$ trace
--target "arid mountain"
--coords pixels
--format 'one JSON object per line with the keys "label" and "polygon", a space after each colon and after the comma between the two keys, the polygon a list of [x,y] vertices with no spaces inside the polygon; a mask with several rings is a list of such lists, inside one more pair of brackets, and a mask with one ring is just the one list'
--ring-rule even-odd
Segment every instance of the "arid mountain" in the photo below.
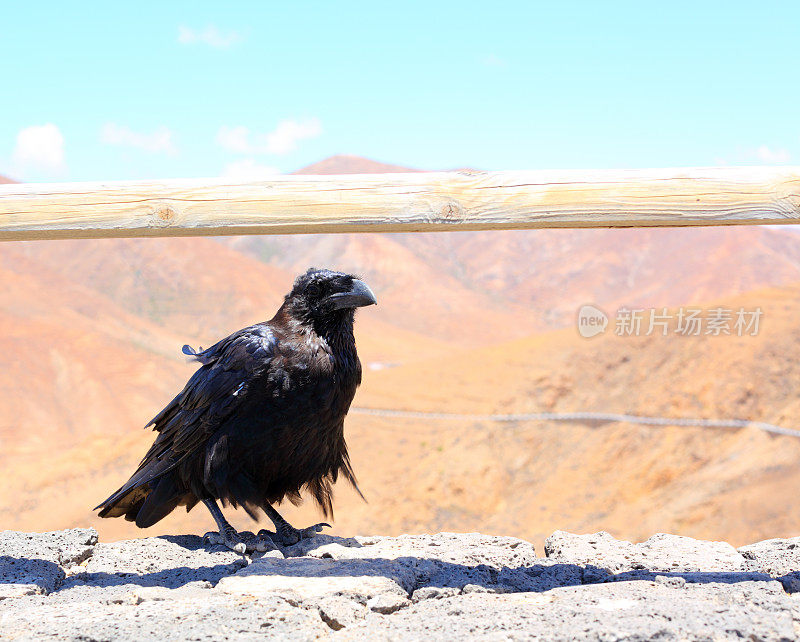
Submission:
{"label": "arid mountain", "polygon": [[[223,242],[251,255],[263,257],[270,264],[294,271],[307,264],[341,264],[390,290],[396,286],[400,296],[410,296],[409,283],[419,275],[435,274],[447,288],[447,298],[427,305],[454,326],[458,309],[452,299],[471,300],[488,313],[511,312],[520,319],[525,333],[571,324],[580,305],[592,303],[611,313],[622,306],[643,308],[668,306],[729,296],[763,287],[800,282],[800,235],[773,228],[751,226],[717,228],[553,230],[408,234],[272,237],[241,237]],[[385,308],[397,319],[397,309]]]}
{"label": "arid mountain", "polygon": [[[427,300],[424,308],[447,322],[431,324],[427,316],[412,328],[452,335],[453,327],[467,341],[474,340],[454,315],[469,302],[488,313],[510,312],[520,320],[521,328],[488,326],[481,336],[507,338],[571,324],[578,307],[589,302],[611,312],[620,307],[663,307],[730,296],[754,289],[800,281],[800,235],[761,225],[711,228],[657,228],[507,231],[360,235],[318,235],[283,237],[239,237],[222,241],[267,263],[295,272],[310,264],[335,265],[361,273],[391,293],[387,300],[400,303],[392,288],[403,298],[402,310],[418,310],[409,282],[428,284],[435,273],[448,292],[441,301]],[[296,173],[345,173],[354,165],[353,157],[333,157]],[[385,172],[383,164],[359,158],[360,172]],[[387,321],[399,319],[403,312],[389,304]]]}
{"label": "arid mountain", "polygon": [[338,269],[362,275],[380,295],[378,308],[370,314],[386,323],[442,340],[465,346],[481,345],[487,341],[494,343],[534,332],[540,328],[522,307],[466,283],[450,272],[437,269],[435,263],[396,242],[392,235],[378,234],[358,235],[316,235],[269,237],[236,237],[220,239],[221,243],[250,256],[264,258],[266,263],[294,273],[300,273],[310,266],[332,266]]}
{"label": "arid mountain", "polygon": [[[608,530],[618,536],[635,539],[659,530],[738,542],[797,533],[800,519],[789,507],[800,479],[800,439],[771,435],[753,428],[727,429],[540,422],[496,423],[479,419],[441,419],[380,417],[352,414],[347,423],[354,464],[369,502],[365,504],[347,487],[338,487],[336,532],[401,532],[490,529],[529,538],[538,543],[555,528],[583,531]],[[764,318],[758,336],[681,336],[619,337],[609,333],[587,341],[570,328],[455,355],[367,373],[356,401],[359,406],[471,413],[590,410],[684,417],[745,417],[797,427],[800,408],[792,382],[800,377],[800,334],[795,321],[800,313],[800,285],[703,305],[731,308],[761,306]],[[99,491],[123,480],[152,436],[135,430],[115,438],[91,437],[78,447],[32,456],[50,472],[45,479],[16,474],[0,495],[0,506],[18,498],[22,506],[3,514],[14,528],[48,528],[90,521],[107,537],[132,537],[138,531],[120,520],[96,520],[87,509]],[[205,531],[211,523],[202,509],[188,514],[176,513],[149,532]],[[317,519],[313,507],[288,508],[286,514],[299,523]],[[247,526],[247,517],[236,515],[237,524]],[[68,498],[59,489],[70,487]]]}
{"label": "arid mountain", "polygon": [[0,175],[0,184],[7,184],[14,183],[17,182],[7,177]]}
{"label": "arid mountain", "polygon": [[[206,239],[172,239],[167,242],[138,241],[14,243],[0,244],[0,346],[4,355],[0,378],[0,397],[5,412],[0,413],[0,465],[5,483],[0,492],[0,517],[5,525],[22,519],[26,524],[66,520],[84,520],[86,511],[118,482],[112,478],[141,456],[152,434],[140,429],[180,388],[194,369],[179,352],[184,341],[206,345],[245,324],[267,318],[279,307],[284,292],[290,288],[293,276],[234,252]],[[367,370],[449,354],[451,345],[367,318],[358,326],[359,346]],[[100,486],[91,481],[107,473]]]}
{"label": "arid mountain", "polygon": [[175,384],[179,365],[169,357],[179,337],[137,316],[129,313],[98,293],[32,261],[10,243],[0,251],[0,281],[3,285],[3,295],[0,299],[0,341],[2,345],[3,367],[0,371],[0,396],[4,410],[0,415],[0,436],[4,441],[0,457],[6,456],[14,441],[60,445],[80,439],[84,431],[119,430],[131,421],[141,422],[141,407],[162,392],[168,394],[166,386]]}
{"label": "arid mountain", "polygon": [[[674,427],[670,428],[609,424],[495,424],[478,421],[438,421],[434,432],[420,420],[405,420],[400,431],[397,419],[386,418],[382,429],[418,441],[417,468],[406,476],[418,480],[422,495],[416,495],[417,512],[397,530],[410,530],[427,521],[434,530],[456,520],[467,531],[488,524],[497,530],[522,533],[537,540],[564,523],[583,532],[602,528],[634,539],[659,530],[720,539],[725,533],[738,542],[799,532],[800,519],[791,508],[800,478],[800,438],[775,437],[751,428],[741,430]],[[732,299],[706,303],[702,308],[762,308],[763,316],[758,336],[679,336],[620,337],[609,333],[587,341],[570,328],[459,356],[442,365],[425,364],[383,373],[371,381],[370,392],[377,407],[400,407],[396,392],[399,376],[414,381],[414,407],[472,413],[493,412],[591,411],[626,412],[669,417],[743,417],[800,429],[800,401],[797,396],[800,302],[800,285],[787,288],[757,291]],[[432,382],[448,381],[447,393]]]}
{"label": "arid mountain", "polygon": [[264,264],[225,247],[207,238],[170,238],[166,239],[113,239],[16,243],[14,248],[73,282],[87,286],[109,298],[129,312],[185,334],[187,339],[207,341],[213,337],[270,316],[293,281],[293,275],[280,268]]}
{"label": "arid mountain", "polygon": [[575,230],[548,230],[399,235],[394,240],[419,256],[430,256],[434,269],[459,276],[462,282],[482,291],[528,309],[551,328],[573,322],[576,310],[584,303],[594,303],[612,312],[621,306],[646,307],[671,306],[729,296],[767,286],[778,286],[800,280],[800,238],[781,229],[762,226],[711,228],[650,228]]}
{"label": "arid mountain", "polygon": [[[139,428],[178,390],[193,369],[178,352],[183,342],[206,345],[238,327],[270,317],[297,273],[314,264],[361,272],[377,292],[380,306],[359,312],[357,336],[366,371],[356,404],[372,407],[469,413],[564,411],[628,411],[651,415],[743,417],[800,427],[800,408],[794,397],[799,371],[800,235],[756,227],[670,230],[552,230],[514,232],[67,241],[0,244],[0,342],[4,357],[0,381],[0,464],[5,482],[0,488],[0,518],[5,528],[41,530],[93,523],[106,539],[138,534],[127,522],[94,518],[89,508],[124,481],[153,437]],[[753,428],[736,431],[560,423],[499,424],[481,420],[406,419],[352,414],[347,423],[354,463],[370,504],[340,486],[336,528],[340,533],[436,530],[488,530],[537,539],[556,529],[609,531],[630,539],[662,530],[739,542],[800,532],[800,519],[789,509],[800,471],[800,439],[770,436]],[[762,331],[757,337],[614,337],[580,338],[572,327],[578,306],[591,302],[612,313],[619,307],[661,307],[723,300],[727,307],[764,308]],[[150,532],[203,531],[211,527],[209,516],[197,510],[169,517]],[[333,157],[314,172],[384,171],[385,166],[362,159]],[[286,511],[298,523],[317,519],[311,506]]]}
{"label": "arid mountain", "polygon": [[335,155],[300,169],[294,174],[315,174],[319,175],[342,174],[362,174],[385,173],[418,172],[422,170],[380,162],[354,155]]}

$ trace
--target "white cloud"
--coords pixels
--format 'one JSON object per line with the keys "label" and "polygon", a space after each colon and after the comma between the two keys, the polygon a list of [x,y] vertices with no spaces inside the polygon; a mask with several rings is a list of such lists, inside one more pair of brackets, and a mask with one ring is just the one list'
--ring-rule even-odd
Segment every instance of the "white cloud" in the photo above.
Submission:
{"label": "white cloud", "polygon": [[792,153],[787,149],[780,147],[773,147],[763,144],[757,147],[739,147],[731,156],[715,158],[715,163],[722,166],[733,165],[740,165],[744,164],[749,165],[756,163],[773,165],[787,163],[792,160]]}
{"label": "white cloud", "polygon": [[502,68],[506,67],[506,61],[495,54],[490,54],[482,59],[481,63],[484,67],[491,68]]}
{"label": "white cloud", "polygon": [[322,132],[321,122],[317,118],[312,118],[302,122],[290,120],[284,120],[279,123],[275,129],[267,135],[267,147],[271,153],[278,154],[285,154],[294,150],[299,140],[310,139],[319,136]]}
{"label": "white cloud", "polygon": [[299,141],[318,137],[322,132],[321,121],[315,117],[301,121],[288,119],[279,122],[274,130],[266,134],[252,132],[245,126],[229,127],[225,126],[221,127],[217,135],[217,143],[228,151],[245,154],[266,154],[283,155],[295,150]]}
{"label": "white cloud", "polygon": [[64,157],[64,139],[58,127],[51,123],[43,125],[31,126],[18,131],[13,157],[15,164],[23,171],[27,169],[34,169],[52,171],[61,171],[65,168]]}
{"label": "white cloud", "polygon": [[142,133],[134,131],[127,127],[113,123],[106,123],[101,130],[101,141],[108,144],[131,147],[154,153],[175,154],[177,151],[173,141],[172,132],[166,126],[161,126],[151,133]]}
{"label": "white cloud", "polygon": [[220,146],[227,150],[238,153],[251,153],[252,150],[249,141],[250,134],[249,129],[243,126],[232,127],[222,126],[217,135],[217,141]]}
{"label": "white cloud", "polygon": [[755,150],[755,156],[760,160],[767,163],[784,163],[790,161],[792,155],[787,150],[780,148],[771,148],[766,145],[762,145]]}
{"label": "white cloud", "polygon": [[218,29],[215,25],[211,24],[202,29],[195,29],[181,24],[178,28],[178,42],[181,44],[202,44],[219,49],[225,49],[242,41],[243,37],[240,33],[232,30],[224,32]]}
{"label": "white cloud", "polygon": [[223,177],[245,180],[255,180],[264,179],[279,173],[277,168],[258,164],[253,158],[247,158],[230,164],[226,166],[222,173]]}

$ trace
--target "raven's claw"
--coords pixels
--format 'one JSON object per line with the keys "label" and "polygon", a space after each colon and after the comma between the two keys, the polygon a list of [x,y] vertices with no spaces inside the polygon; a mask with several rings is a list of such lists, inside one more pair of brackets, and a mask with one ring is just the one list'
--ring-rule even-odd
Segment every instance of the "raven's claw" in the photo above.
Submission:
{"label": "raven's claw", "polygon": [[287,523],[279,524],[276,528],[277,532],[277,536],[281,544],[285,546],[290,546],[298,542],[303,539],[313,538],[317,533],[321,532],[324,527],[330,527],[330,524],[324,523],[320,523],[301,529],[296,529]]}
{"label": "raven's claw", "polygon": [[238,533],[232,528],[230,530],[225,529],[223,533],[217,532],[209,532],[205,534],[204,540],[213,545],[224,545],[229,549],[239,554],[244,555],[248,553],[269,551],[277,548],[272,540],[268,531],[261,531],[257,536],[251,532],[245,531]]}

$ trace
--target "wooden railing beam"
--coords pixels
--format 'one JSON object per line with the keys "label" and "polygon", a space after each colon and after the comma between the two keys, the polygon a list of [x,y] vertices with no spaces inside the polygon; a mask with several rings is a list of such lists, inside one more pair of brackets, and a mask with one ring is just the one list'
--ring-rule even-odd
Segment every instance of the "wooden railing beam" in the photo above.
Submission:
{"label": "wooden railing beam", "polygon": [[224,179],[102,183],[14,184],[0,186],[0,240],[79,238],[347,232],[411,232],[453,230],[767,224],[800,223],[800,168],[788,167],[629,170],[462,172],[329,176],[278,176],[266,181],[239,183]]}

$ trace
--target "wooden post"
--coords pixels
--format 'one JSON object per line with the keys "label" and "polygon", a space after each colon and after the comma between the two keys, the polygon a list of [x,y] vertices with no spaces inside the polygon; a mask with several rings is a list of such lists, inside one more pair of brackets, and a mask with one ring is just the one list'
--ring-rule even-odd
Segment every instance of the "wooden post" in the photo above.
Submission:
{"label": "wooden post", "polygon": [[221,179],[69,184],[13,184],[0,186],[0,240],[119,237],[356,232],[404,232],[454,230],[756,224],[800,223],[800,168],[755,167],[642,170],[524,171],[429,173],[331,176],[278,176],[270,180],[244,183]]}

